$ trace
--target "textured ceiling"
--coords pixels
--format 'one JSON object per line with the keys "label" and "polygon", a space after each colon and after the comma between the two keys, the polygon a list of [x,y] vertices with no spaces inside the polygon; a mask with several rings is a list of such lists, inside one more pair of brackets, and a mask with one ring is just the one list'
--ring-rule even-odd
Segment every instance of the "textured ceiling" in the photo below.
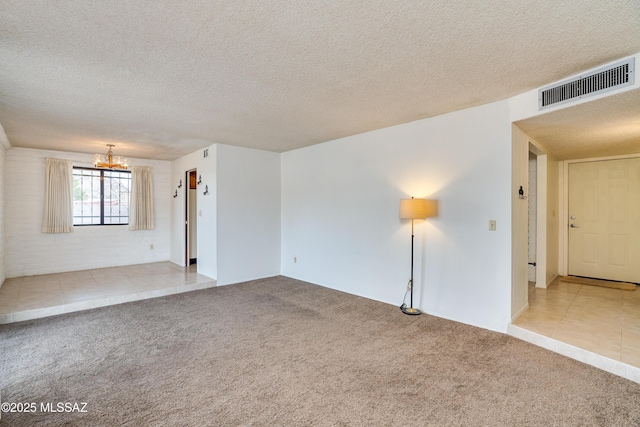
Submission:
{"label": "textured ceiling", "polygon": [[116,154],[155,159],[174,159],[214,143],[283,151],[506,98],[602,64],[640,51],[640,2],[628,0],[539,1],[469,0],[372,2],[368,1],[184,1],[0,0],[0,121],[12,146],[86,152],[103,151],[106,143],[116,143]]}
{"label": "textured ceiling", "polygon": [[637,89],[568,108],[562,109],[555,112],[534,117],[515,123],[519,127],[533,139],[544,146],[560,160],[577,159],[640,153],[640,89]]}

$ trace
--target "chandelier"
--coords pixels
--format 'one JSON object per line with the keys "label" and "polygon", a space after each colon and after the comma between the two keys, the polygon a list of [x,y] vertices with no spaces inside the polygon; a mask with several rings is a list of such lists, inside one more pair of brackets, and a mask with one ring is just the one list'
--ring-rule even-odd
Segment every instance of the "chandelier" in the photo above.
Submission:
{"label": "chandelier", "polygon": [[128,169],[128,163],[127,159],[121,156],[113,156],[112,149],[116,145],[112,144],[106,144],[109,148],[106,154],[95,154],[93,157],[93,162],[95,167],[100,168],[107,168]]}

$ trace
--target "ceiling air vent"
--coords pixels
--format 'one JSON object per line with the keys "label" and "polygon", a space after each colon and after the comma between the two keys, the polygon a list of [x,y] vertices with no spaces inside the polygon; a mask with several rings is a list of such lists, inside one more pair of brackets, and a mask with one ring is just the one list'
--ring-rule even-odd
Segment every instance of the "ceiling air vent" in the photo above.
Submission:
{"label": "ceiling air vent", "polygon": [[565,104],[576,100],[581,99],[624,87],[629,86],[634,84],[634,56],[623,61],[596,70],[584,75],[557,83],[539,90],[539,109]]}

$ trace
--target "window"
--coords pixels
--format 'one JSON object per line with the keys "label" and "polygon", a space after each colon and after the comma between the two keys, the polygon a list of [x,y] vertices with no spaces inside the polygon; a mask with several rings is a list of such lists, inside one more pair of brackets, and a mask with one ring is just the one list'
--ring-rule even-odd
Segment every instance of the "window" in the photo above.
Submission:
{"label": "window", "polygon": [[127,225],[129,221],[129,212],[131,175],[130,171],[117,171],[89,168],[73,167],[73,225]]}

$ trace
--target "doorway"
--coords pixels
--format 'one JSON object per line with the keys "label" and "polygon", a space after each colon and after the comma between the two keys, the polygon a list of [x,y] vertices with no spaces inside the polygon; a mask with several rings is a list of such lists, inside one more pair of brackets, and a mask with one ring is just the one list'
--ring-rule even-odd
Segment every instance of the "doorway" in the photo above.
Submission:
{"label": "doorway", "polygon": [[573,275],[600,279],[640,283],[640,221],[640,158],[619,159],[570,163],[568,169],[568,274]]}
{"label": "doorway", "polygon": [[548,272],[549,261],[547,252],[548,230],[549,219],[548,214],[548,156],[540,147],[529,141],[528,181],[528,281],[535,283],[536,288],[548,288],[550,278]]}
{"label": "doorway", "polygon": [[189,266],[197,263],[197,169],[186,171],[185,181],[189,184],[186,186],[185,209],[185,265]]}
{"label": "doorway", "polygon": [[537,233],[537,157],[531,150],[529,153],[529,175],[528,186],[529,190],[528,203],[528,282],[536,282],[536,265],[537,245],[536,241]]}

